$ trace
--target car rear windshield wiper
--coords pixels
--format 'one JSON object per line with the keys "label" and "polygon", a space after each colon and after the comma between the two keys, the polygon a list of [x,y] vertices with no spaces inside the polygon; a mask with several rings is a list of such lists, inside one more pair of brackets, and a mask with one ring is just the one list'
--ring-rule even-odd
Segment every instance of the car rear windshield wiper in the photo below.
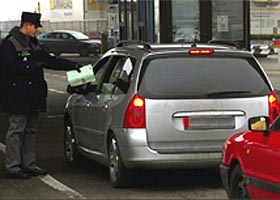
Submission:
{"label": "car rear windshield wiper", "polygon": [[230,96],[234,96],[240,94],[249,94],[252,92],[250,91],[245,91],[241,90],[243,91],[220,91],[208,93],[207,94],[208,97],[213,97],[228,96],[226,97]]}

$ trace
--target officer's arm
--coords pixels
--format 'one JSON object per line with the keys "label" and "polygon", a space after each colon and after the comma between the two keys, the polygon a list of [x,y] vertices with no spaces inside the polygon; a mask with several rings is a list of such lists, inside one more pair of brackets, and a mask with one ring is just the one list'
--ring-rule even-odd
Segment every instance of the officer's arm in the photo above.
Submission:
{"label": "officer's arm", "polygon": [[42,49],[39,53],[40,55],[40,61],[42,61],[43,65],[43,67],[48,69],[63,70],[69,70],[76,69],[78,65],[78,63],[71,61],[67,59],[60,58],[53,56],[52,56],[48,53]]}

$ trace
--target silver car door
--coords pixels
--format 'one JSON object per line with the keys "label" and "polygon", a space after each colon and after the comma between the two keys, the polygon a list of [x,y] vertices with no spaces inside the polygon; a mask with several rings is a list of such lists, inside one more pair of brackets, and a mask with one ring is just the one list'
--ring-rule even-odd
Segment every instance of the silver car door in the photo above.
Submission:
{"label": "silver car door", "polygon": [[[74,122],[76,126],[75,128],[77,133],[77,138],[79,145],[83,147],[86,150],[90,150],[94,151],[95,149],[95,140],[92,140],[91,133],[94,132],[94,126],[90,125],[92,124],[92,117],[91,113],[92,105],[96,104],[97,100],[97,96],[95,91],[91,91],[83,95],[80,95],[76,100],[73,107],[74,118]],[[96,85],[97,88],[101,83],[103,74],[107,67],[108,63],[110,59],[110,56],[107,57],[105,57],[98,62],[93,68],[96,80],[96,82],[91,84]]]}
{"label": "silver car door", "polygon": [[112,116],[112,106],[117,99],[117,97],[112,95],[116,88],[115,86],[116,78],[118,78],[125,60],[128,57],[122,56],[113,56],[104,75],[102,83],[98,94],[95,99],[91,97],[91,100],[88,105],[89,106],[87,118],[89,121],[89,127],[91,140],[94,144],[95,150],[102,154],[106,153],[105,144],[106,140],[105,136],[111,124]]}
{"label": "silver car door", "polygon": [[83,119],[85,119],[87,108],[86,106],[88,101],[86,97],[83,95],[77,95],[75,98],[75,102],[73,102],[73,107],[72,105],[73,113],[73,124],[75,135],[77,140],[77,144],[82,147],[83,147],[86,145],[88,136],[88,128],[87,121]]}

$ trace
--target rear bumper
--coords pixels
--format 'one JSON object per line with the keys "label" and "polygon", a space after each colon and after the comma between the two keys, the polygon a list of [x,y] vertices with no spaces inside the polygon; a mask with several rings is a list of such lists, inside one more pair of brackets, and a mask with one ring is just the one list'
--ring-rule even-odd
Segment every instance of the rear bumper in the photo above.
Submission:
{"label": "rear bumper", "polygon": [[222,181],[223,186],[227,193],[228,196],[229,194],[229,170],[231,169],[223,164],[220,164],[219,166],[221,179]]}
{"label": "rear bumper", "polygon": [[204,167],[217,166],[221,161],[221,153],[195,153],[173,154],[160,154],[154,151],[152,151],[146,147],[135,147],[131,148],[122,148],[121,153],[123,162],[127,167],[132,168],[149,168],[153,169],[160,168],[187,168]]}
{"label": "rear bumper", "polygon": [[[145,129],[138,129],[132,130],[130,129],[129,131],[125,130],[124,132],[120,131],[117,137],[119,144],[120,154],[123,162],[126,167],[131,168],[146,168],[150,169],[163,168],[186,168],[203,167],[218,166],[221,161],[222,153],[218,152],[182,153],[159,153],[156,151],[149,148],[146,138],[146,133]],[[118,136],[122,136],[119,139]]]}

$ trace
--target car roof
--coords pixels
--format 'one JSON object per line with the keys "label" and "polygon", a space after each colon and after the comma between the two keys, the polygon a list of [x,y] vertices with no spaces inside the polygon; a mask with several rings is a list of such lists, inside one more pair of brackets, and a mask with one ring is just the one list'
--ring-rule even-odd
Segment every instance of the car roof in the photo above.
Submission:
{"label": "car roof", "polygon": [[220,44],[211,43],[213,44],[186,43],[178,44],[180,43],[166,44],[151,44],[143,42],[135,41],[121,41],[121,42],[117,44],[115,48],[111,49],[109,52],[115,51],[120,52],[129,52],[129,54],[138,54],[138,56],[143,56],[144,54],[148,55],[155,54],[180,53],[184,53],[189,50],[192,49],[212,49],[217,53],[221,53],[233,55],[248,56],[252,56],[252,54],[248,51],[237,47],[228,43],[224,45],[219,43]]}
{"label": "car roof", "polygon": [[60,32],[73,34],[74,33],[83,33],[78,31],[72,30],[52,30],[54,31],[49,31],[45,33],[55,33]]}

